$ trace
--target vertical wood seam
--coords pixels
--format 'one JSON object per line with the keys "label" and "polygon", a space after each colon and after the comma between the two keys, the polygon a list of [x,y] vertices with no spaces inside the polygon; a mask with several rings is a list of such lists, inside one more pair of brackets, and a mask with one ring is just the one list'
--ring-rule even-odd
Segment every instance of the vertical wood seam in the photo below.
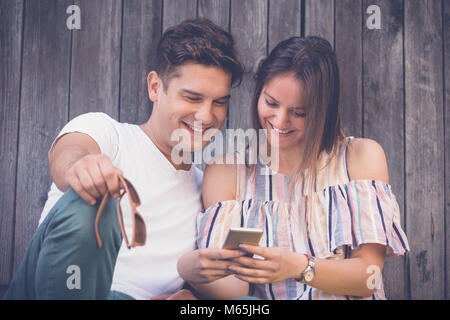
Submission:
{"label": "vertical wood seam", "polygon": [[301,29],[300,31],[301,37],[305,37],[305,27],[306,29],[305,16],[306,18],[305,11],[306,7],[305,2],[307,0],[301,0],[301,5],[300,3],[301,9],[301,23],[300,25]]}
{"label": "vertical wood seam", "polygon": [[[406,53],[405,48],[406,26],[406,12],[405,1],[403,0],[402,3],[403,18],[402,41],[403,77],[403,152],[404,154],[403,159],[404,165],[403,163],[404,185],[403,183],[404,191],[404,204],[403,202],[404,210],[404,226],[406,234],[408,234],[407,225],[407,218],[408,220],[407,211],[407,160],[406,143],[407,145],[406,136]],[[405,266],[406,270],[405,274],[406,278],[408,299],[411,299],[411,287],[410,278],[411,280],[410,260],[408,255],[405,256],[406,262]]]}
{"label": "vertical wood seam", "polygon": [[[74,29],[70,30],[70,38],[69,57],[69,62],[68,87],[67,110],[66,121],[68,122],[70,118],[71,97],[71,84],[72,70],[72,66],[73,60],[72,62],[73,44],[73,30]],[[72,2],[73,6],[75,4],[75,0],[73,0]]]}
{"label": "vertical wood seam", "polygon": [[16,218],[17,197],[18,189],[17,183],[18,181],[19,150],[20,142],[19,143],[20,136],[20,126],[21,110],[22,96],[23,74],[23,61],[24,45],[25,23],[25,10],[26,0],[23,0],[22,5],[21,37],[20,44],[21,42],[20,55],[20,72],[19,89],[18,112],[18,124],[16,136],[16,153],[15,176],[15,188],[13,205],[14,209],[13,217],[12,222],[12,231],[11,252],[11,256],[9,276],[11,281],[14,269],[15,257],[15,250]]}
{"label": "vertical wood seam", "polygon": [[364,85],[364,34],[364,21],[365,17],[364,2],[365,1],[361,0],[361,24],[360,28],[361,32],[361,133],[362,137],[365,137],[364,128],[364,117],[365,111],[364,104],[365,106]]}
{"label": "vertical wood seam", "polygon": [[160,28],[160,36],[162,36],[164,29],[164,2],[165,2],[164,0],[160,0],[161,2],[161,19],[160,23],[161,27]]}
{"label": "vertical wood seam", "polygon": [[270,11],[270,0],[266,0],[267,11],[266,14],[266,57],[268,56],[269,52],[269,40],[270,42],[269,35],[270,31],[269,27]]}
{"label": "vertical wood seam", "polygon": [[[229,4],[228,21],[228,32],[231,33],[231,23],[232,13],[231,15],[232,7],[232,0],[229,0]],[[227,112],[225,123],[225,130],[228,129],[229,129],[229,123],[230,119],[229,118],[230,112],[231,110],[229,102]],[[242,60],[242,58],[239,51],[238,52],[238,58],[241,62]],[[233,36],[233,41],[235,41],[234,37]]]}
{"label": "vertical wood seam", "polygon": [[121,107],[122,87],[122,81],[123,53],[123,48],[124,28],[124,0],[121,0],[121,18],[120,39],[120,43],[119,64],[119,70],[118,99],[117,120],[120,121],[121,113]]}
{"label": "vertical wood seam", "polygon": [[447,265],[448,267],[447,244],[447,190],[446,153],[446,88],[446,78],[445,43],[445,32],[445,1],[443,0],[441,2],[441,13],[442,17],[441,21],[442,39],[442,61],[443,65],[442,70],[443,74],[442,76],[443,84],[442,82],[443,90],[443,142],[444,150],[443,154],[444,160],[444,164],[443,168],[444,172],[444,296],[447,301],[448,297],[448,284],[447,280],[449,275],[447,274],[448,270]]}
{"label": "vertical wood seam", "polygon": [[333,49],[336,53],[336,0],[333,0]]}

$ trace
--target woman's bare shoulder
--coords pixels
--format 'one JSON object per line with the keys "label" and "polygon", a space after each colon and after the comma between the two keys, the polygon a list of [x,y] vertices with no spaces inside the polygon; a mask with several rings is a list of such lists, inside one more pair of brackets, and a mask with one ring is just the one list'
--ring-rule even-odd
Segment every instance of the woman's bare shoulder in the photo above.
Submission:
{"label": "woman's bare shoulder", "polygon": [[389,184],[389,178],[387,162],[384,150],[380,144],[373,139],[363,138],[355,138],[350,141],[347,150],[347,163],[349,175],[351,180],[378,180]]}
{"label": "woman's bare shoulder", "polygon": [[206,208],[220,201],[234,200],[236,196],[237,165],[235,159],[235,155],[224,155],[214,159],[211,163],[207,165],[204,172],[202,190],[203,205]]}

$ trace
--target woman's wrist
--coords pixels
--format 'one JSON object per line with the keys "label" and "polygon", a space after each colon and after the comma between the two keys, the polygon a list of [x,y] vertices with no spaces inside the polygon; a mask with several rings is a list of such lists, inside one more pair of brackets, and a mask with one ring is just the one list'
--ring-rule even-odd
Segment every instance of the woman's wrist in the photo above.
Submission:
{"label": "woman's wrist", "polygon": [[308,264],[308,260],[307,255],[299,253],[294,253],[295,257],[291,276],[290,278],[295,279],[300,279],[302,274],[305,270],[306,269]]}

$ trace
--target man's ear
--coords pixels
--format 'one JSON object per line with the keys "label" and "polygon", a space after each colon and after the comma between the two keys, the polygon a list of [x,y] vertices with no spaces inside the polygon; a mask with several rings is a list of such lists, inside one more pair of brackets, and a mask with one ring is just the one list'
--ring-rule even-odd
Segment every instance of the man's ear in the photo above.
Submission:
{"label": "man's ear", "polygon": [[149,99],[153,102],[157,102],[159,96],[160,90],[163,90],[163,85],[162,80],[158,75],[156,71],[152,71],[148,74],[147,79],[147,80]]}

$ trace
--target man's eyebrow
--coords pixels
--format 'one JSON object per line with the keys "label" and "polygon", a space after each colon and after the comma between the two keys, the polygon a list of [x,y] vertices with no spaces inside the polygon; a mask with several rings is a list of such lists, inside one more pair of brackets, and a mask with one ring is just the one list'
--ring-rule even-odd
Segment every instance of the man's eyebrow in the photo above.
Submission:
{"label": "man's eyebrow", "polygon": [[231,95],[229,94],[228,95],[215,99],[216,100],[217,100],[228,99],[226,100],[230,99]]}
{"label": "man's eyebrow", "polygon": [[181,89],[181,92],[184,93],[185,93],[198,96],[203,96],[203,95],[197,92],[189,90],[190,89]]}

